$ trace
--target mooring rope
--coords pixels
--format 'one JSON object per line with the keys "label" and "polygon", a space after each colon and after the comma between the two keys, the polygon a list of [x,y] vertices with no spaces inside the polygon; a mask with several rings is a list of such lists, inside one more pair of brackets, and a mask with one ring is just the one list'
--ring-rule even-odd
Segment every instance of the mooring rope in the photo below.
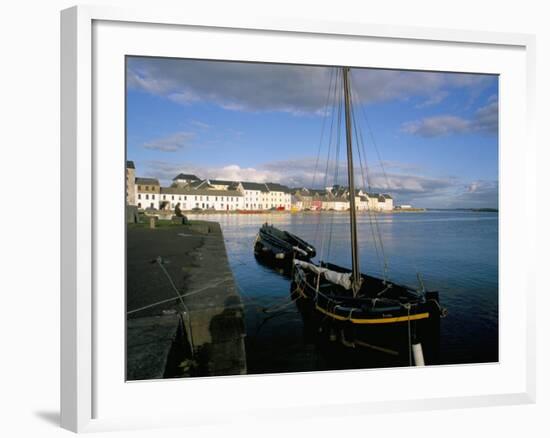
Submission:
{"label": "mooring rope", "polygon": [[276,306],[272,306],[264,307],[263,309],[263,313],[273,313],[285,308],[289,306],[299,300],[299,299],[303,297],[299,295],[295,298],[293,298],[289,300],[287,299],[282,304]]}
{"label": "mooring rope", "polygon": [[180,294],[178,290],[178,296],[153,303],[133,310],[127,311],[127,314],[131,314],[136,313],[140,311],[173,301],[180,300],[185,307],[185,303],[183,303],[183,298],[199,293],[217,286],[232,279],[228,278],[218,282],[208,285],[202,288],[197,289],[184,294]]}
{"label": "mooring rope", "polygon": [[[176,293],[184,309],[182,316],[183,320],[187,315],[189,332],[188,341],[190,345],[191,352],[191,356],[194,357],[194,346],[190,312],[183,299],[184,295],[181,294],[175,284],[172,278],[164,266],[164,262],[161,256],[159,256],[154,260],[161,268],[165,274]],[[188,292],[187,296],[191,294]],[[184,323],[185,326],[185,320]]]}

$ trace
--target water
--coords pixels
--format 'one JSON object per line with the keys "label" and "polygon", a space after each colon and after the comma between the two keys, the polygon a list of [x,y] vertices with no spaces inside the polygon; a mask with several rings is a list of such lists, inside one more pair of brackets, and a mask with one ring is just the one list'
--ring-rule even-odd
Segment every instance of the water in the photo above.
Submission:
{"label": "water", "polygon": [[[395,282],[417,287],[417,272],[421,272],[426,289],[440,291],[440,303],[450,312],[441,322],[440,364],[482,363],[498,361],[498,213],[459,211],[429,211],[418,213],[399,213],[378,215],[374,225],[368,213],[358,214],[358,233],[361,271],[372,275],[381,276],[384,269],[383,251],[387,260],[388,278]],[[308,335],[294,303],[289,303],[290,280],[279,273],[258,263],[253,255],[253,243],[259,228],[266,221],[301,237],[316,247],[319,258],[347,267],[351,265],[348,213],[321,213],[242,215],[214,215],[195,217],[219,222],[222,227],[230,264],[245,304],[245,317],[247,328],[247,358],[249,373],[312,371],[331,369],[374,367],[378,365],[354,357],[338,362],[330,359]],[[378,232],[382,236],[383,248],[373,245]]]}

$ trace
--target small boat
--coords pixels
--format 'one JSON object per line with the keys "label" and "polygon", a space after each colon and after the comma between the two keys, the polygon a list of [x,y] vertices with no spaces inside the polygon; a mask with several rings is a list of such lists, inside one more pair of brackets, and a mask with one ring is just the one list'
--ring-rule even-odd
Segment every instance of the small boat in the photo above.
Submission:
{"label": "small boat", "polygon": [[316,256],[316,251],[314,247],[297,236],[287,231],[281,230],[271,225],[264,223],[258,233],[254,245],[254,252],[256,256],[264,262],[279,265],[286,265],[291,268],[293,260],[298,260],[307,261]]}
{"label": "small boat", "polygon": [[265,210],[246,210],[236,209],[237,213],[242,214],[265,214],[268,212]]}

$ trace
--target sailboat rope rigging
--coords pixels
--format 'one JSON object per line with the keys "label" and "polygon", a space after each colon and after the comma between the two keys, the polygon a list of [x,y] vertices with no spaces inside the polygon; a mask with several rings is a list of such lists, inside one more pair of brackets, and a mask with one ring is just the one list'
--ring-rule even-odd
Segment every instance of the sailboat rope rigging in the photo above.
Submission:
{"label": "sailboat rope rigging", "polygon": [[[331,99],[332,91],[332,83],[335,69],[330,69],[330,75],[328,91],[326,102],[323,112],[324,112],[321,134],[314,171],[312,177],[311,187],[314,188],[322,149],[326,123],[328,116],[328,108],[333,106]],[[318,215],[317,220],[315,234],[315,240],[319,242],[319,236],[321,224],[320,218]],[[334,120],[331,116],[329,132],[329,146],[331,141]],[[324,239],[321,239],[321,245],[320,256],[324,254]],[[325,237],[325,225],[323,222],[323,229],[320,235]],[[326,185],[326,179],[328,171],[324,171],[325,178],[324,185]],[[336,79],[334,82],[334,86],[336,89]],[[327,160],[327,167],[328,165],[328,158]]]}
{"label": "sailboat rope rigging", "polygon": [[[340,186],[339,175],[342,133],[342,126],[345,113],[343,109],[345,97],[341,91],[344,87],[344,69],[330,69],[330,74],[328,91],[322,124],[321,135],[312,180],[313,188],[318,174],[323,142],[328,127],[327,155],[323,181],[323,187],[329,187],[329,178],[332,179],[332,186]],[[354,109],[357,96],[351,85],[351,73],[348,69],[347,73],[348,87],[348,103],[350,110],[348,114],[350,126],[349,138],[352,130],[355,134],[355,146],[358,152],[359,160],[359,166],[362,176],[361,180],[363,189],[371,190],[372,186],[366,161],[366,148],[362,133]],[[385,280],[387,278],[388,268],[388,261],[384,249],[377,217],[368,202],[366,209],[370,226],[375,253]],[[321,222],[320,215],[318,218],[315,235],[315,240],[320,242],[320,258],[326,260],[330,259],[334,221],[334,215],[331,215],[330,220]],[[351,192],[349,198],[350,204],[355,200],[355,196],[352,202]],[[327,116],[330,116],[330,124],[327,123]],[[352,259],[358,259],[357,253]],[[383,168],[382,160],[379,165]]]}
{"label": "sailboat rope rigging", "polygon": [[[387,280],[388,268],[388,261],[385,252],[377,218],[367,203],[367,211],[375,250],[377,258],[381,265],[384,280]],[[372,188],[369,176],[369,170],[367,164],[366,149],[361,130],[357,128],[357,124],[355,116],[355,107],[353,99],[351,101],[351,112],[354,123],[355,132],[357,141],[357,146],[363,185],[370,192]],[[364,154],[360,154],[362,150]]]}
{"label": "sailboat rope rigging", "polygon": [[[324,298],[329,301],[333,301],[334,305],[338,305],[335,299],[323,293],[317,286],[312,284],[308,282],[307,278],[300,272],[298,274],[300,281],[296,286],[300,286],[304,285],[316,290],[315,302],[319,296]],[[403,303],[398,300],[378,296],[370,299],[374,307],[375,307],[377,303],[390,303],[394,305],[398,306],[410,312],[411,306],[414,306],[414,304],[408,303]],[[417,295],[420,300],[421,296],[417,293]],[[384,293],[388,288],[383,291]]]}
{"label": "sailboat rope rigging", "polygon": [[[381,171],[384,178],[385,184],[388,191],[391,189],[390,181],[383,162],[371,124],[363,105],[359,105],[360,113],[364,121],[368,131],[371,143],[376,153]],[[420,288],[425,289],[420,271],[416,262],[416,258],[413,253],[412,261],[416,274]],[[365,152],[365,169],[368,169],[366,162],[366,149],[361,130],[359,130],[360,141]],[[387,279],[386,273],[387,275],[388,262],[384,253],[383,252],[384,264],[384,275]],[[351,92],[357,97],[357,101],[360,102],[360,97],[356,88],[352,87]],[[373,188],[369,180],[368,183],[368,189],[369,191]],[[351,79],[353,84],[353,78],[354,74],[351,70],[350,73]],[[383,245],[381,238],[379,243]],[[354,108],[352,108],[352,112],[354,112]]]}

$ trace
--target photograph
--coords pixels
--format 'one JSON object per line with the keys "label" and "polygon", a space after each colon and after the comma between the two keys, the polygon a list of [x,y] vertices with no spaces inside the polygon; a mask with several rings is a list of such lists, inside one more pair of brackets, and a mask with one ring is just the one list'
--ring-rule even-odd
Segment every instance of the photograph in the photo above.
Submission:
{"label": "photograph", "polygon": [[126,381],[407,367],[468,365],[499,362],[499,74],[389,69],[340,65],[311,65],[137,56],[125,56],[125,168],[126,192],[120,194],[125,210]]}

